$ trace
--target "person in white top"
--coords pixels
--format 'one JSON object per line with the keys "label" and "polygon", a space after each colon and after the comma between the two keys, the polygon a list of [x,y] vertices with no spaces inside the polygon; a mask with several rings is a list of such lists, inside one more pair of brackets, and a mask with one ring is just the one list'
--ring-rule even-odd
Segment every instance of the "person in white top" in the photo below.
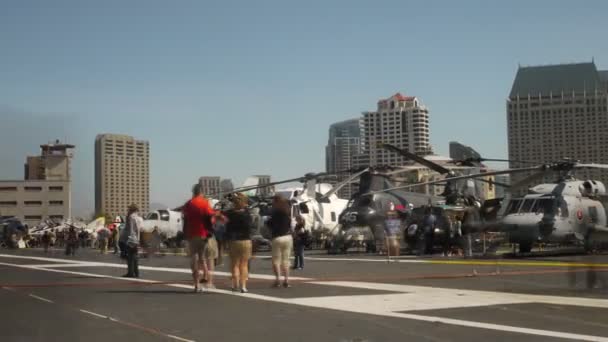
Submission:
{"label": "person in white top", "polygon": [[138,205],[131,204],[128,209],[126,224],[125,228],[127,239],[126,243],[128,272],[124,277],[139,278],[138,259],[138,249],[140,245],[140,236],[143,224],[143,220],[139,213]]}

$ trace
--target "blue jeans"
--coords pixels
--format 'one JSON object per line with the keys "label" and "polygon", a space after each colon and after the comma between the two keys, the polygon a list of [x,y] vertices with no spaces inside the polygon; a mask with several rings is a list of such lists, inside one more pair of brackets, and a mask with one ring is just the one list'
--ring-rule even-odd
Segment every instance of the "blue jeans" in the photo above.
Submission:
{"label": "blue jeans", "polygon": [[304,266],[304,250],[305,246],[303,242],[299,241],[294,242],[295,252],[294,268],[303,268]]}

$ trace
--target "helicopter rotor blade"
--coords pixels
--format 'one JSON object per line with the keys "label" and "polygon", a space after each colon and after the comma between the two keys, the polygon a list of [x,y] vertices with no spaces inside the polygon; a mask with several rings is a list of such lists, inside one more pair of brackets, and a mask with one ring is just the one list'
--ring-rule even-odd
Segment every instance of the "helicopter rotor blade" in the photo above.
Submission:
{"label": "helicopter rotor blade", "polygon": [[393,145],[389,144],[381,143],[380,146],[384,148],[394,152],[408,159],[412,160],[433,170],[441,174],[450,174],[450,170],[440,165],[426,159],[410,152],[399,148]]}
{"label": "helicopter rotor blade", "polygon": [[589,164],[575,164],[573,167],[573,168],[578,169],[608,169],[608,165],[606,164],[597,164],[591,163]]}
{"label": "helicopter rotor blade", "polygon": [[345,186],[350,183],[355,179],[359,177],[364,173],[369,171],[369,168],[366,168],[361,171],[354,174],[345,180],[337,184],[329,191],[320,198],[322,200],[327,198],[337,192]]}
{"label": "helicopter rotor blade", "polygon": [[[511,174],[532,171],[543,170],[547,167],[543,165],[544,166],[529,167],[525,168],[509,169],[505,170],[482,173],[461,176],[451,177],[448,180],[453,181],[483,177],[507,174]],[[398,190],[412,188],[417,186],[438,184],[441,183],[445,183],[447,180],[445,179],[439,180],[419,183],[404,185],[376,191],[369,192],[366,194],[372,194],[385,192],[394,190]]]}

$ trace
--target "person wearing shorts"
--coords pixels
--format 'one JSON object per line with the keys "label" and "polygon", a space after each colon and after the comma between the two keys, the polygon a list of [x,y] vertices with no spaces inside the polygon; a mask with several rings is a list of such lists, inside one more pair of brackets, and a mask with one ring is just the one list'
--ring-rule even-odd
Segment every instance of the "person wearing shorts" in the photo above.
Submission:
{"label": "person wearing shorts", "polygon": [[288,200],[278,195],[273,197],[273,209],[268,224],[271,232],[272,240],[271,246],[272,250],[272,258],[273,270],[276,276],[274,287],[281,287],[280,277],[282,273],[283,279],[282,287],[290,287],[289,282],[289,271],[290,257],[293,247],[293,240],[291,232],[290,204]]}
{"label": "person wearing shorts", "polygon": [[225,213],[226,221],[226,237],[229,241],[229,254],[231,262],[232,291],[239,289],[241,293],[247,293],[247,283],[249,270],[248,264],[252,254],[251,228],[252,222],[252,218],[247,208],[248,201],[246,196],[238,194],[232,198],[233,208],[229,210]]}
{"label": "person wearing shorts", "polygon": [[207,199],[202,196],[202,190],[200,184],[193,185],[192,195],[192,199],[183,206],[184,226],[184,232],[188,243],[191,260],[191,268],[195,292],[200,292],[204,289],[199,288],[201,266],[204,266],[204,254],[212,222],[216,216],[215,212],[210,205]]}
{"label": "person wearing shorts", "polygon": [[215,261],[218,257],[218,246],[216,238],[212,234],[207,240],[205,248],[203,258],[204,256],[203,273],[203,280],[206,284],[207,288],[211,289],[215,289],[213,282],[213,274],[215,263]]}

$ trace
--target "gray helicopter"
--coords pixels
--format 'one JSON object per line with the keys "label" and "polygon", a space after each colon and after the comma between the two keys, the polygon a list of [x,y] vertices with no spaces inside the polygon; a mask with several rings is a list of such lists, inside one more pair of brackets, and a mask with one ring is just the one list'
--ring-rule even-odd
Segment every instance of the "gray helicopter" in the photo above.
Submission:
{"label": "gray helicopter", "polygon": [[[496,222],[489,223],[481,223],[481,229],[508,233],[510,242],[518,244],[520,253],[529,253],[534,243],[542,242],[569,243],[582,243],[588,251],[608,240],[608,195],[604,183],[594,180],[579,180],[574,177],[575,171],[586,169],[608,169],[608,164],[585,164],[570,160],[565,160],[557,163],[461,176],[451,177],[449,181],[455,181],[502,174],[533,173],[531,175],[511,186],[498,211]],[[559,175],[554,183],[540,184],[528,189],[528,193],[522,197],[512,197],[517,190],[552,174]],[[441,183],[440,180],[429,182],[406,185],[398,188],[404,188]]]}

